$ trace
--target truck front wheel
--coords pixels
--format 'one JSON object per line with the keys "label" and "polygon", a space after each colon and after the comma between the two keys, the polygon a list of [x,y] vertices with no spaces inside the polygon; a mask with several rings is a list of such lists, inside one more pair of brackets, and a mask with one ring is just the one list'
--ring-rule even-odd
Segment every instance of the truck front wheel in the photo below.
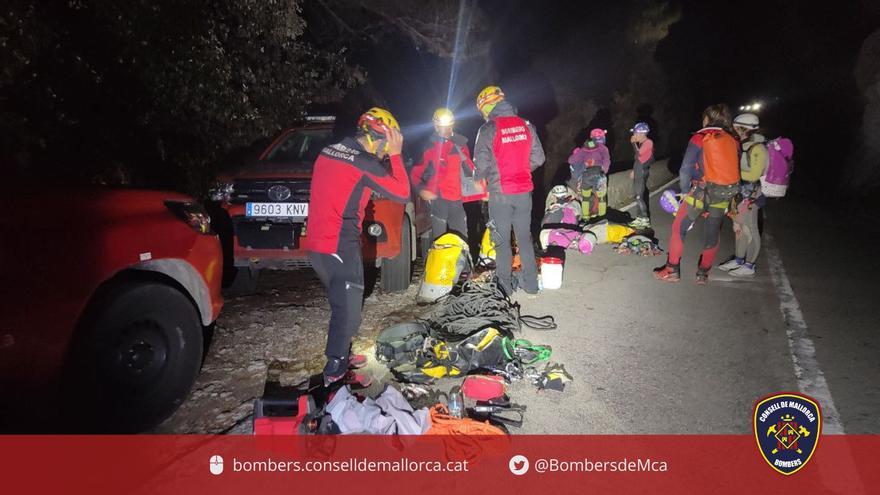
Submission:
{"label": "truck front wheel", "polygon": [[84,416],[79,427],[94,431],[137,432],[153,427],[173,413],[186,398],[199,372],[203,350],[203,331],[197,309],[191,300],[178,289],[160,282],[136,281],[115,287],[92,305],[73,349],[66,390],[76,402],[76,407]]}

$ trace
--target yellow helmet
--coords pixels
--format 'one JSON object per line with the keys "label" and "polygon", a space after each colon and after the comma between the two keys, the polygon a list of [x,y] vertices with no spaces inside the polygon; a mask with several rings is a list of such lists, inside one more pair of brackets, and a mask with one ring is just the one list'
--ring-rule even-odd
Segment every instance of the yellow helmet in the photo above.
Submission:
{"label": "yellow helmet", "polygon": [[435,110],[434,114],[432,119],[434,124],[439,127],[449,127],[453,125],[455,121],[454,113],[449,109],[444,107],[442,107]]}
{"label": "yellow helmet", "polygon": [[505,96],[500,87],[496,86],[487,86],[478,94],[476,103],[479,110],[485,119],[491,112],[497,103],[503,100]]}
{"label": "yellow helmet", "polygon": [[358,129],[374,138],[380,138],[384,136],[389,128],[400,131],[400,127],[396,119],[388,110],[378,107],[373,107],[360,116],[358,123]]}

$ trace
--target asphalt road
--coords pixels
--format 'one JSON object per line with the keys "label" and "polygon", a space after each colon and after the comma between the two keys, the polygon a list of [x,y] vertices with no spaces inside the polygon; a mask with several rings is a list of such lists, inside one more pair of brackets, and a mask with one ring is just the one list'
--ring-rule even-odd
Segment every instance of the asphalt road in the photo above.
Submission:
{"label": "asphalt road", "polygon": [[[673,285],[653,279],[651,269],[665,262],[665,256],[650,257],[620,256],[605,244],[586,256],[569,251],[562,289],[544,292],[535,300],[518,297],[526,314],[554,314],[560,327],[552,332],[524,331],[523,337],[553,346],[553,361],[562,362],[575,379],[564,392],[538,392],[523,382],[512,389],[513,399],[529,407],[522,433],[575,434],[750,433],[752,405],[763,396],[780,391],[801,391],[818,398],[825,414],[827,433],[880,433],[880,367],[876,283],[880,270],[873,251],[877,236],[853,228],[791,198],[767,207],[765,244],[756,278],[740,280],[713,269],[708,287],[692,283],[701,244],[702,222],[689,233],[682,265],[682,282]],[[655,228],[662,247],[667,246],[672,218],[660,209],[655,196],[652,209]],[[733,252],[733,237],[729,220],[724,223],[719,263]]]}

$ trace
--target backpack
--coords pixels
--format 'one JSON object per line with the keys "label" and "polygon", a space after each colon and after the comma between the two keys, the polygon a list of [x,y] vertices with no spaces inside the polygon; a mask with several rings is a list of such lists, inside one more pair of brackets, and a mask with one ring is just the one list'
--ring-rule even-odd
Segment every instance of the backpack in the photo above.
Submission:
{"label": "backpack", "polygon": [[765,197],[785,197],[794,165],[793,158],[793,144],[791,140],[783,137],[779,137],[767,143],[768,155],[768,163],[767,168],[764,174],[760,179],[761,185],[761,191]]}
{"label": "backpack", "polygon": [[383,330],[379,335],[376,341],[376,359],[391,368],[415,361],[419,353],[423,348],[430,331],[423,322],[409,322],[395,325]]}
{"label": "backpack", "polygon": [[470,271],[471,265],[470,251],[467,242],[460,236],[452,232],[448,232],[435,239],[426,257],[425,267],[422,283],[419,289],[418,300],[422,302],[434,302],[451,291],[464,271]]}
{"label": "backpack", "polygon": [[581,206],[579,202],[573,201],[566,203],[556,203],[546,210],[545,215],[542,221],[542,225],[549,225],[564,224],[577,225],[581,217]]}
{"label": "backpack", "polygon": [[714,128],[703,132],[703,180],[706,184],[707,204],[713,204],[730,200],[739,192],[740,173],[739,158],[739,145],[736,139],[730,134],[720,129]]}

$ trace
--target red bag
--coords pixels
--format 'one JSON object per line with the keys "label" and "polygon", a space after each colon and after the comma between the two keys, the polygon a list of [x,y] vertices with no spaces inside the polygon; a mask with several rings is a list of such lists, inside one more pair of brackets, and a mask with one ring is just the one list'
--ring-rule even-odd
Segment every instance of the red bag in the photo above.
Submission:
{"label": "red bag", "polygon": [[465,378],[461,387],[461,391],[464,397],[470,399],[477,401],[488,401],[504,397],[506,392],[506,386],[503,378],[495,375],[470,375]]}
{"label": "red bag", "polygon": [[722,186],[739,184],[740,178],[739,155],[739,146],[735,138],[728,133],[721,130],[707,131],[703,136],[703,160],[705,168],[703,178],[706,182]]}

